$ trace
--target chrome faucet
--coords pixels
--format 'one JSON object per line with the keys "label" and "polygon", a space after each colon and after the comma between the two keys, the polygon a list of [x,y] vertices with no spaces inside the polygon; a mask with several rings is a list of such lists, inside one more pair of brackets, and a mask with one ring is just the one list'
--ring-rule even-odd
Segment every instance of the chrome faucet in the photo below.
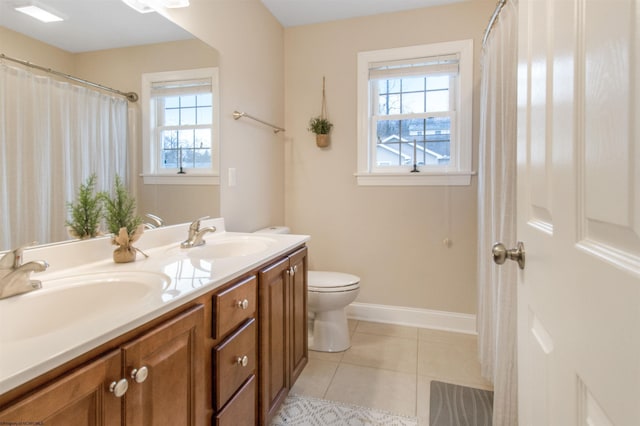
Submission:
{"label": "chrome faucet", "polygon": [[199,246],[205,244],[204,235],[209,232],[215,232],[217,227],[211,226],[200,229],[200,221],[210,218],[207,216],[194,220],[189,227],[188,239],[184,241],[180,244],[182,248],[190,248]]}
{"label": "chrome faucet", "polygon": [[39,289],[43,286],[39,280],[30,280],[30,276],[31,272],[41,272],[47,269],[49,265],[44,261],[31,261],[23,264],[22,261],[24,247],[20,247],[5,254],[0,260],[0,299],[2,299]]}
{"label": "chrome faucet", "polygon": [[154,229],[165,226],[164,225],[164,220],[161,218],[157,216],[150,213],[148,213],[144,215],[154,223],[144,223],[145,228],[148,229]]}

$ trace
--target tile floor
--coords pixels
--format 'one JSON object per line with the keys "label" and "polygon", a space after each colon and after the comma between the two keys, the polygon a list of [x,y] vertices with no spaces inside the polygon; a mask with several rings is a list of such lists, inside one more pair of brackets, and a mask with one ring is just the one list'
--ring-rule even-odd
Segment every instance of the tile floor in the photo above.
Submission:
{"label": "tile floor", "polygon": [[471,335],[379,323],[349,320],[352,342],[351,348],[342,353],[328,353],[309,351],[309,363],[292,389],[293,393],[383,410],[406,416],[418,417],[420,426],[429,426],[429,399],[430,381],[437,380],[491,390],[491,384],[481,376],[477,355],[477,336]]}

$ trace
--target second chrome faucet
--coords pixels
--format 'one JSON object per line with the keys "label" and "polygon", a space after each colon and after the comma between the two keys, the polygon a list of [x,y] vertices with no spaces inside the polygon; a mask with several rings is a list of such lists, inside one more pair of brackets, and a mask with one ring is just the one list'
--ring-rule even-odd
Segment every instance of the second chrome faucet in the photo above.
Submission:
{"label": "second chrome faucet", "polygon": [[186,240],[181,243],[181,248],[190,248],[199,246],[205,244],[204,235],[207,233],[216,231],[216,226],[211,226],[200,228],[200,223],[202,220],[209,219],[209,216],[207,216],[194,220],[189,227],[188,236]]}

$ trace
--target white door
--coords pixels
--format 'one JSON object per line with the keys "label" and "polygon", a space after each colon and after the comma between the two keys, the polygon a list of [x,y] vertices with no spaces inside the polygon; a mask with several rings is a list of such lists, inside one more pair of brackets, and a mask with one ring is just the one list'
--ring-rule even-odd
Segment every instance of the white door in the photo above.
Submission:
{"label": "white door", "polygon": [[571,425],[599,425],[640,426],[640,142],[640,0],[519,0],[518,126],[518,238],[525,243],[526,267],[518,273],[518,341],[520,426]]}

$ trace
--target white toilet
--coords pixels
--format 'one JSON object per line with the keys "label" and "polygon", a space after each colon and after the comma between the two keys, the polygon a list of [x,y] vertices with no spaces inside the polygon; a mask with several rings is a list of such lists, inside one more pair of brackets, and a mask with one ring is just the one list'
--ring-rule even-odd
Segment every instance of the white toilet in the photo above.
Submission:
{"label": "white toilet", "polygon": [[[339,352],[347,350],[351,345],[345,308],[356,299],[360,288],[360,278],[354,275],[339,272],[319,271],[308,271],[308,300],[307,305],[309,316],[308,333],[310,350],[326,352]],[[256,231],[262,233],[289,233],[289,228],[281,226],[275,226]]]}
{"label": "white toilet", "polygon": [[359,292],[360,286],[360,278],[354,275],[339,272],[317,271],[308,271],[308,297],[309,325],[309,349],[314,351],[333,352],[338,352],[346,350],[351,346],[345,307],[355,300]]}

